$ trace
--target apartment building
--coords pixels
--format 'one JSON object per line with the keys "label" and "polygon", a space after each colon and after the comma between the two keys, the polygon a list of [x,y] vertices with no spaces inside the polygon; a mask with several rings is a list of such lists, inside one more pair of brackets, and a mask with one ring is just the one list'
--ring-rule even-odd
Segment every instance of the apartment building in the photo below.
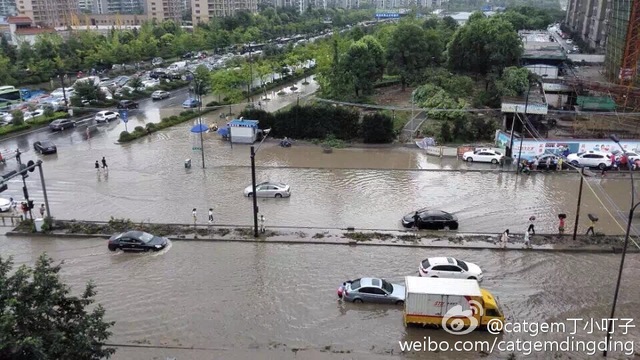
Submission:
{"label": "apartment building", "polygon": [[66,26],[70,25],[71,19],[71,14],[77,13],[78,9],[78,0],[16,0],[16,5],[18,13],[22,16],[30,17],[36,25],[50,28]]}
{"label": "apartment building", "polygon": [[17,12],[15,1],[16,0],[0,0],[0,16],[6,17],[9,16],[15,15]]}
{"label": "apartment building", "polygon": [[250,11],[254,13],[257,12],[257,8],[258,0],[191,0],[192,21],[194,25],[198,23],[207,23],[211,18],[231,16],[236,12],[242,10]]}
{"label": "apartment building", "polygon": [[182,16],[186,8],[184,0],[146,0],[145,9],[146,9],[147,17],[151,20],[155,19],[157,21],[172,20],[179,24],[182,24]]}
{"label": "apartment building", "polygon": [[567,7],[565,23],[570,30],[593,48],[599,50],[604,50],[606,44],[607,34],[611,17],[612,0],[570,0]]}

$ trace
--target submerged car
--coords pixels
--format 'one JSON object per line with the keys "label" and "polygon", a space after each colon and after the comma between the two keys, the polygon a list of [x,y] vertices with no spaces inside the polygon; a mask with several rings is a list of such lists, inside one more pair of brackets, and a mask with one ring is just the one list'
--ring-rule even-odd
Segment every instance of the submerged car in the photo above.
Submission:
{"label": "submerged car", "polygon": [[168,243],[168,239],[164,237],[160,237],[141,231],[130,231],[118,234],[111,237],[108,242],[108,250],[115,251],[119,249],[125,251],[137,251],[141,252],[152,251],[158,251],[164,249]]}
{"label": "submerged car", "polygon": [[374,303],[403,304],[405,299],[405,287],[398,284],[393,284],[383,279],[377,278],[361,278],[359,279],[346,281],[338,288],[338,296],[346,301],[357,303],[369,302]]}
{"label": "submerged car", "polygon": [[41,154],[52,154],[57,153],[57,148],[55,144],[50,141],[46,140],[42,141],[38,141],[34,142],[34,150],[40,153]]}
{"label": "submerged car", "polygon": [[182,107],[185,108],[194,108],[199,106],[201,102],[194,98],[188,98],[182,103]]}
{"label": "submerged car", "polygon": [[419,276],[426,277],[452,278],[461,279],[468,279],[482,281],[483,275],[481,268],[475,264],[450,257],[432,257],[422,261],[419,266]]}
{"label": "submerged car", "polygon": [[49,127],[51,131],[61,131],[66,129],[75,127],[76,123],[74,121],[67,119],[57,119],[59,120],[55,120],[49,124]]}
{"label": "submerged car", "polygon": [[405,228],[410,228],[415,227],[414,219],[417,212],[418,220],[417,229],[443,230],[456,230],[459,226],[458,220],[456,216],[447,212],[425,208],[423,208],[405,215],[401,220],[402,224]]}
{"label": "submerged car", "polygon": [[165,99],[170,97],[172,95],[168,92],[163,90],[157,90],[153,92],[151,96],[152,98],[152,100],[160,100]]}
{"label": "submerged car", "polygon": [[131,100],[122,100],[118,102],[117,107],[119,109],[136,109],[140,106],[139,105],[137,102]]}
{"label": "submerged car", "polygon": [[[290,186],[282,183],[272,182],[263,182],[256,185],[256,197],[276,197],[274,198],[290,197],[291,193]],[[253,190],[251,185],[244,189],[244,195],[248,197],[253,197]]]}
{"label": "submerged car", "polygon": [[118,119],[119,115],[117,112],[111,111],[101,111],[95,114],[95,121],[98,122],[107,122]]}
{"label": "submerged car", "polygon": [[[551,154],[545,154],[538,157],[538,162],[537,169],[539,170],[556,170],[559,158],[557,155]],[[570,167],[567,161],[563,161],[562,166],[562,170],[565,170],[570,168]],[[550,159],[551,167],[548,169],[547,164],[547,160]]]}

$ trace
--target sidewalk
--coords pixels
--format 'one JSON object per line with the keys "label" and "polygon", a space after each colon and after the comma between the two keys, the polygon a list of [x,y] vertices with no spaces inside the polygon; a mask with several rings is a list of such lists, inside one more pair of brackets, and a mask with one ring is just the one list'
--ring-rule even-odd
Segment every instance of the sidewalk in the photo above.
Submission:
{"label": "sidewalk", "polygon": [[[427,248],[446,248],[503,250],[498,241],[499,234],[434,231],[357,229],[330,229],[299,227],[268,227],[258,238],[254,237],[253,228],[239,225],[174,224],[136,223],[126,220],[116,220],[109,222],[72,221],[56,220],[56,229],[49,233],[34,233],[20,226],[7,233],[7,236],[19,236],[28,237],[37,236],[63,238],[85,238],[90,237],[107,238],[116,233],[134,229],[144,231],[176,241],[256,242],[288,244],[304,244],[390,246]],[[609,253],[620,251],[624,237],[599,235],[593,236],[579,235],[574,242],[570,234],[561,235],[553,234],[537,234],[531,237],[532,249],[525,249],[523,234],[511,234],[510,241],[505,250]],[[638,250],[629,248],[630,251]]]}

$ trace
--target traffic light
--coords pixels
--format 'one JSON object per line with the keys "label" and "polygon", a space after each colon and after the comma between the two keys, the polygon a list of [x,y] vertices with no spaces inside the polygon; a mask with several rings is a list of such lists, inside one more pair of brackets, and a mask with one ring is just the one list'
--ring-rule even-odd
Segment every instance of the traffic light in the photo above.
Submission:
{"label": "traffic light", "polygon": [[7,182],[9,178],[15,175],[16,173],[16,171],[11,171],[2,175],[2,179],[0,181],[0,193],[6,191],[8,188]]}
{"label": "traffic light", "polygon": [[34,209],[34,201],[32,200],[28,200],[28,207],[30,210]]}

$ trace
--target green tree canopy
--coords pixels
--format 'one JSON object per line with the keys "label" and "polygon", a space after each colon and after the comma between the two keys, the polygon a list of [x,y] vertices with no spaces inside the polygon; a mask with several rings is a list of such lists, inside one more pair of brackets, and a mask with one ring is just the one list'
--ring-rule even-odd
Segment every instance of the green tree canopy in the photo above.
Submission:
{"label": "green tree canopy", "polygon": [[105,342],[111,334],[109,328],[115,323],[103,321],[105,311],[101,305],[94,306],[95,287],[92,283],[88,283],[81,296],[72,296],[70,288],[60,280],[61,265],[53,265],[53,260],[43,253],[37,260],[33,269],[22,265],[13,272],[13,263],[11,258],[5,260],[0,257],[0,358],[10,360],[59,359],[78,359],[97,360],[110,357],[116,350],[105,346]]}
{"label": "green tree canopy", "polygon": [[479,18],[469,22],[457,30],[448,46],[448,65],[451,70],[474,73],[480,75],[485,75],[491,72],[500,74],[505,67],[517,64],[523,52],[522,42],[511,23],[501,17],[492,17],[488,18]]}

